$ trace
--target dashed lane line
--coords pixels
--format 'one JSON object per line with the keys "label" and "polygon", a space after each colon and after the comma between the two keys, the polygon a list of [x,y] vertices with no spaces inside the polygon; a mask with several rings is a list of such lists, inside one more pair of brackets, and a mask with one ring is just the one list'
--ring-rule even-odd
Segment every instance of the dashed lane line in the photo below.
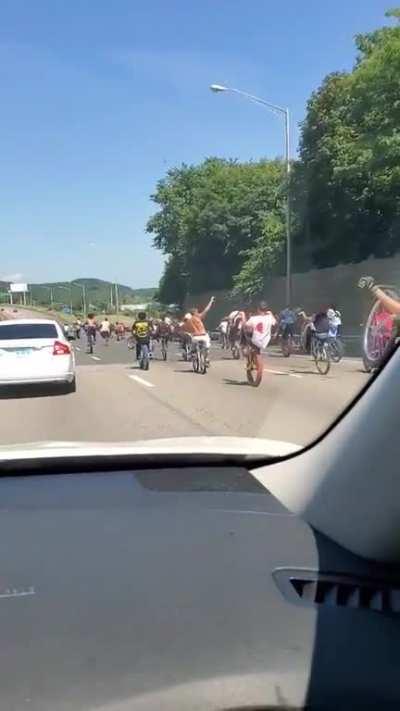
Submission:
{"label": "dashed lane line", "polygon": [[100,357],[93,355],[89,356],[94,360],[96,361],[100,361],[101,359]]}
{"label": "dashed lane line", "polygon": [[129,375],[128,377],[133,380],[144,386],[149,387],[154,387],[156,386],[152,383],[139,376],[135,375]]}
{"label": "dashed lane line", "polygon": [[267,372],[272,374],[281,375],[292,377],[300,379],[303,377],[302,375],[285,371],[276,370],[274,369],[264,368],[264,372]]}

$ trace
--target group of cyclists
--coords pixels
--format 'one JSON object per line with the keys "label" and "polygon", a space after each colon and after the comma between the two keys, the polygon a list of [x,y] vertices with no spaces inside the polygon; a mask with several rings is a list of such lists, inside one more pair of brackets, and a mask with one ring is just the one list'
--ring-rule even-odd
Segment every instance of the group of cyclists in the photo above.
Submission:
{"label": "group of cyclists", "polygon": [[[342,324],[342,314],[334,304],[321,308],[309,316],[301,307],[286,306],[277,316],[263,300],[255,310],[235,309],[223,318],[218,327],[222,349],[230,349],[234,358],[239,358],[241,354],[247,358],[246,365],[249,381],[256,385],[261,382],[264,365],[262,354],[273,339],[280,341],[283,355],[289,355],[295,347],[301,352],[311,353],[317,362],[317,354],[329,361],[329,357],[323,355],[329,345],[333,360],[341,358],[344,352],[341,338]],[[111,323],[106,316],[98,322],[94,313],[89,313],[84,323],[77,321],[75,325],[78,337],[83,329],[87,336],[88,352],[92,352],[98,333],[107,345],[112,336],[121,341],[129,334],[128,345],[136,350],[136,357],[139,362],[144,358],[146,369],[153,354],[154,344],[158,342],[164,360],[166,360],[169,342],[173,339],[180,343],[184,360],[194,360],[194,356],[201,352],[204,369],[197,372],[205,372],[210,363],[210,335],[205,325],[207,314],[216,302],[213,296],[204,309],[192,308],[180,320],[168,314],[156,319],[151,317],[144,311],[140,312],[130,328],[119,322]],[[400,303],[378,288],[371,277],[363,277],[358,286],[370,288],[377,300],[390,312],[400,314]]]}
{"label": "group of cyclists", "polygon": [[[342,321],[342,314],[333,304],[328,307],[323,308],[311,315],[307,315],[303,309],[288,306],[275,316],[271,311],[271,339],[280,339],[283,345],[296,338],[301,342],[301,347],[304,352],[310,352],[313,334],[325,334],[328,339],[339,339],[341,335]],[[245,331],[244,327],[251,315],[244,310],[235,310],[221,320],[218,328],[220,335],[222,348],[234,351],[238,343],[246,345]]]}

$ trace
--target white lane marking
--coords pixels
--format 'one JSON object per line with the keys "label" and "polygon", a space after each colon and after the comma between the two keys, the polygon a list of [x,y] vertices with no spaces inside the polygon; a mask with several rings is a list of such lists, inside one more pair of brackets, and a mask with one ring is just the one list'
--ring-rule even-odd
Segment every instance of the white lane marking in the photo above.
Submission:
{"label": "white lane marking", "polygon": [[302,379],[303,376],[299,374],[287,372],[288,371],[283,371],[272,369],[264,368],[264,372],[267,372],[272,374],[283,375],[300,379]]}
{"label": "white lane marking", "polygon": [[139,383],[148,387],[154,387],[156,386],[152,383],[139,376],[135,375],[129,375],[128,377],[133,380],[134,380]]}
{"label": "white lane marking", "polygon": [[31,596],[36,594],[35,589],[31,587],[27,589],[9,588],[1,591],[0,595],[0,599],[19,597]]}
{"label": "white lane marking", "polygon": [[289,512],[285,513],[271,512],[265,511],[245,510],[235,509],[212,509],[213,511],[217,511],[223,513],[246,515],[265,516],[286,517],[284,518],[297,515]]}
{"label": "white lane marking", "polygon": [[93,355],[89,356],[94,360],[96,361],[100,361],[101,359],[100,357]]}
{"label": "white lane marking", "polygon": [[75,346],[75,350],[79,351],[82,349],[78,346]]}

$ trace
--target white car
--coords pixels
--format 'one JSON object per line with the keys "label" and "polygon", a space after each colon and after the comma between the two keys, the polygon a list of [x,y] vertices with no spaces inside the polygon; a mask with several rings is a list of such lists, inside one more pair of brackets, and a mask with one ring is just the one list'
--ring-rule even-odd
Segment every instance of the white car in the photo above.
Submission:
{"label": "white car", "polygon": [[49,384],[63,384],[68,392],[75,391],[76,384],[75,359],[73,351],[60,325],[55,320],[37,319],[18,319],[12,320],[0,321],[0,385]]}

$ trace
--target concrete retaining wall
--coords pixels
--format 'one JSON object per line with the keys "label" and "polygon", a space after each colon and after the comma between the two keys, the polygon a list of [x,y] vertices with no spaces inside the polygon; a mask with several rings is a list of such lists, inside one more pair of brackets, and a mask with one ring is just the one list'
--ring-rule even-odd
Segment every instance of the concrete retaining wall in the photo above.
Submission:
{"label": "concrete retaining wall", "polygon": [[[361,275],[373,275],[378,283],[390,285],[397,285],[400,291],[400,254],[386,259],[371,259],[355,264],[339,265],[335,267],[294,274],[292,280],[293,306],[302,306],[307,313],[311,313],[322,307],[334,303],[343,314],[343,332],[347,340],[358,340],[362,331],[362,327],[372,302],[370,293],[357,288],[357,282]],[[240,300],[232,298],[229,291],[215,292],[216,304],[206,320],[210,329],[215,328],[223,316],[234,308],[241,306]],[[274,312],[279,312],[285,305],[285,277],[274,277],[269,281],[263,296],[268,302]],[[199,294],[190,294],[186,302],[187,309],[192,305],[204,306],[211,294],[208,292]]]}

